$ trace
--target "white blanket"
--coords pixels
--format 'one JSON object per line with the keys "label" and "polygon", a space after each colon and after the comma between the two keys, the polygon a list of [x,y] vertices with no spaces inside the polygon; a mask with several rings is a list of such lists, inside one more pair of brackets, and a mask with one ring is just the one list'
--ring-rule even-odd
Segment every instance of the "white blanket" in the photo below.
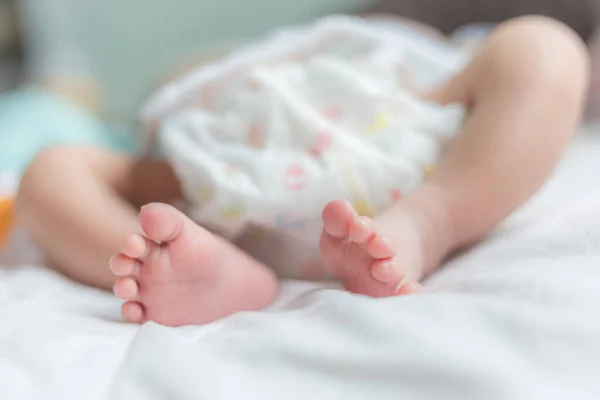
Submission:
{"label": "white blanket", "polygon": [[374,300],[315,285],[293,282],[287,283],[279,301],[268,312],[240,314],[204,327],[166,328],[150,323],[140,327],[121,322],[118,301],[108,294],[81,287],[36,266],[0,270],[0,399],[205,399],[209,400],[246,399],[464,399],[600,399],[600,170],[600,136],[583,135],[576,140],[550,184],[485,243],[452,262],[426,284],[427,294],[410,297]]}

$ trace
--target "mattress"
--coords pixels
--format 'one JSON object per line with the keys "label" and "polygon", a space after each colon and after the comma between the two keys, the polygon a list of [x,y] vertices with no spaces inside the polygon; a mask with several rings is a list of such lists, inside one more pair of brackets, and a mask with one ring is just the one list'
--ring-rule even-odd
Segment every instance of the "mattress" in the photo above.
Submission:
{"label": "mattress", "polygon": [[125,323],[119,315],[120,302],[111,295],[75,284],[35,264],[0,269],[0,399],[202,399],[211,400],[242,399],[484,399],[600,399],[600,147],[599,127],[589,127],[576,138],[553,177],[538,195],[478,246],[456,257],[425,283],[425,294],[377,300],[346,293],[333,286],[287,281],[277,302],[266,311],[241,313],[205,326],[166,328],[150,322],[141,326]]}

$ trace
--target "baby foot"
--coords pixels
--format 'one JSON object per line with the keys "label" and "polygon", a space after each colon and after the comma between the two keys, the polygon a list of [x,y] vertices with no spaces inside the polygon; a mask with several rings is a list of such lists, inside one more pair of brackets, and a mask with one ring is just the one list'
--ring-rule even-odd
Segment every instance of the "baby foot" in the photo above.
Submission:
{"label": "baby foot", "polygon": [[377,231],[373,220],[367,217],[359,217],[348,201],[338,200],[328,204],[323,211],[323,230],[320,242],[320,250],[322,258],[345,288],[350,292],[377,297],[384,297],[414,293],[420,291],[421,287],[418,283],[407,280],[406,272],[401,269],[397,255],[390,239],[380,235]]}
{"label": "baby foot", "polygon": [[135,234],[127,236],[122,244],[122,251],[111,259],[111,269],[119,278],[114,287],[114,292],[120,298],[127,301],[122,308],[123,315],[130,322],[154,321],[167,326],[177,326],[189,324],[204,324],[240,311],[262,309],[273,299],[277,291],[277,281],[270,271],[231,244],[215,236],[195,223],[171,206],[156,203],[145,206],[140,212],[139,221],[146,236]]}

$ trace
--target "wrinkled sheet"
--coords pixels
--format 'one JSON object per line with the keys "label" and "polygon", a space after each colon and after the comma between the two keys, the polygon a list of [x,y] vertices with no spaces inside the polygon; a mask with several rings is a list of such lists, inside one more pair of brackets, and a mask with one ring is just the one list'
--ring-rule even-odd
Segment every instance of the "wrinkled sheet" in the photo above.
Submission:
{"label": "wrinkled sheet", "polygon": [[350,294],[319,284],[287,282],[277,303],[265,312],[239,314],[203,327],[166,328],[149,322],[141,327],[123,323],[119,315],[120,302],[105,293],[79,286],[37,266],[26,266],[0,270],[0,399],[263,399],[513,399],[600,399],[600,135],[586,134],[577,138],[550,183],[527,205],[481,245],[454,260],[426,283],[426,294],[410,297],[375,300]]}

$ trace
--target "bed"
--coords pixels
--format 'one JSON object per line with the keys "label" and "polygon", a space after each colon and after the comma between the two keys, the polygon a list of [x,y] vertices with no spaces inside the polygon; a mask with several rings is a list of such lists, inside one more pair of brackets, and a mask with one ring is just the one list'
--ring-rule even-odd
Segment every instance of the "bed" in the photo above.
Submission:
{"label": "bed", "polygon": [[241,313],[206,326],[169,328],[150,323],[140,326],[124,323],[119,314],[120,302],[109,294],[82,287],[34,264],[0,269],[0,399],[197,399],[216,400],[239,399],[481,399],[600,399],[600,140],[599,127],[589,126],[574,141],[552,179],[540,193],[492,235],[485,243],[453,259],[445,268],[426,282],[424,295],[376,300],[349,294],[328,285],[287,281],[277,302],[264,312]]}

